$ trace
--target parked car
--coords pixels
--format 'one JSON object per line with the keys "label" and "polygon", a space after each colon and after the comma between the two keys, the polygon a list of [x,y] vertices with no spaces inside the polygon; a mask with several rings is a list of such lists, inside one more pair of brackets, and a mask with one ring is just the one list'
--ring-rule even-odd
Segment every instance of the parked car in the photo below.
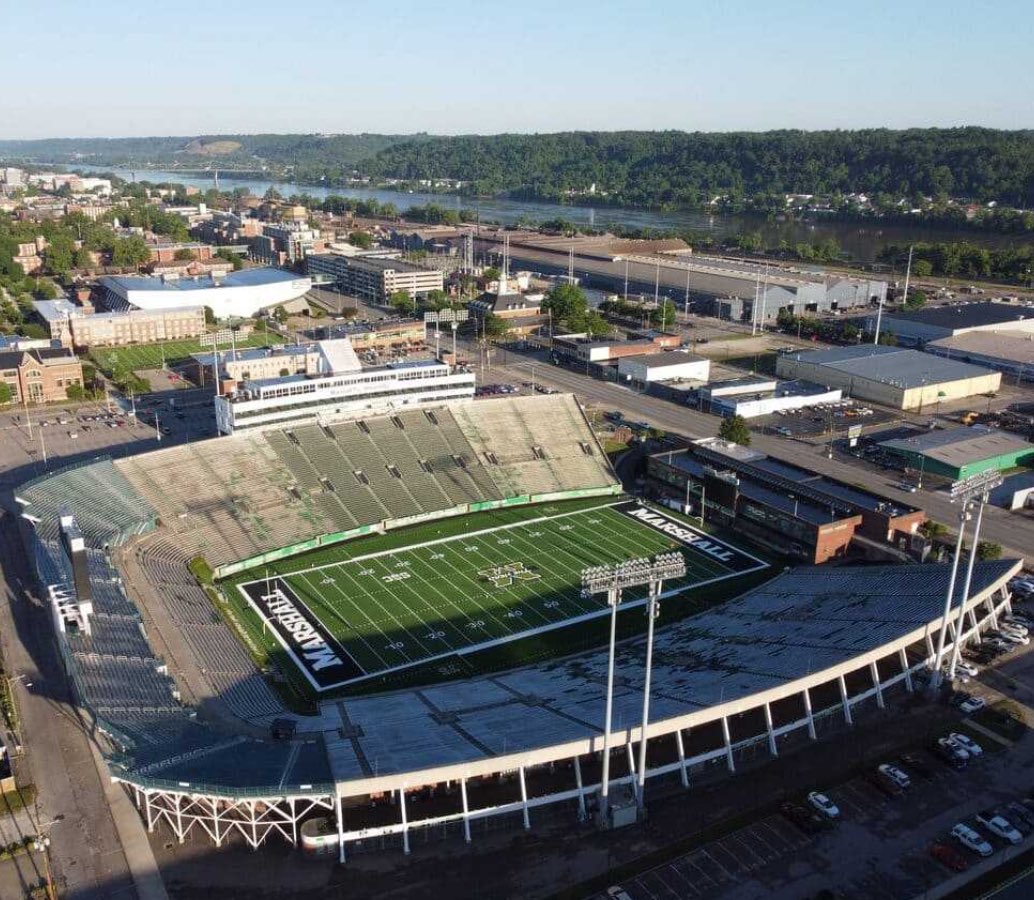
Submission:
{"label": "parked car", "polygon": [[951,829],[951,836],[963,846],[982,857],[987,857],[992,855],[994,851],[990,843],[977,831],[965,823],[958,823]]}
{"label": "parked car", "polygon": [[957,704],[959,709],[966,714],[972,714],[982,709],[986,706],[986,702],[983,698],[962,694]]}
{"label": "parked car", "polygon": [[1015,827],[1025,835],[1029,834],[1034,828],[1034,813],[1020,802],[1013,801],[1005,804],[1002,808],[1001,811]]}
{"label": "parked car", "polygon": [[791,822],[807,834],[813,834],[822,830],[825,825],[825,820],[818,812],[796,803],[786,802],[780,806],[781,813]]}
{"label": "parked car", "polygon": [[839,817],[840,813],[838,806],[826,795],[820,792],[812,791],[807,796],[808,803],[821,814],[830,819],[835,819]]}
{"label": "parked car", "polygon": [[930,848],[930,856],[952,871],[957,872],[965,871],[969,866],[969,860],[954,847],[949,844],[942,842],[935,842]]}
{"label": "parked car", "polygon": [[978,667],[972,663],[968,662],[964,660],[960,660],[957,665],[957,671],[961,672],[966,675],[972,678],[977,676],[979,672]]}
{"label": "parked car", "polygon": [[911,785],[911,779],[904,770],[890,763],[885,763],[878,766],[877,770],[881,775],[894,783],[903,790],[908,789]]}
{"label": "parked car", "polygon": [[946,763],[954,768],[959,769],[965,768],[969,760],[969,756],[962,748],[955,744],[946,737],[941,737],[936,743],[933,748],[934,752]]}
{"label": "parked car", "polygon": [[1019,633],[1012,630],[1006,630],[1008,626],[1004,626],[1001,632],[1003,639],[1012,644],[1025,646],[1030,644],[1030,639],[1028,635]]}
{"label": "parked car", "polygon": [[992,834],[1011,844],[1019,844],[1022,840],[1022,836],[1018,829],[1008,820],[994,810],[988,810],[977,813],[975,817],[977,822],[987,829]]}
{"label": "parked car", "polygon": [[981,745],[967,735],[959,732],[953,732],[948,735],[949,740],[961,748],[972,758],[981,756],[983,752]]}

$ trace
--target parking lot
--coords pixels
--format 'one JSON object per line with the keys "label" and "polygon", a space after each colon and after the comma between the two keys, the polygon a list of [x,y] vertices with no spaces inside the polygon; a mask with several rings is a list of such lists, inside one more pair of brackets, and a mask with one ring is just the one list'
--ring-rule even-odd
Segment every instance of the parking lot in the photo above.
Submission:
{"label": "parking lot", "polygon": [[[799,900],[833,889],[842,898],[912,898],[961,875],[954,870],[999,864],[1034,845],[1034,741],[1026,732],[1034,723],[1034,654],[1020,646],[999,658],[994,667],[983,670],[965,686],[973,694],[999,706],[1007,695],[1010,708],[1026,720],[1010,737],[987,726],[995,717],[986,710],[968,718],[961,714],[951,730],[980,745],[981,752],[956,769],[936,739],[948,733],[931,735],[921,745],[883,760],[904,771],[911,784],[898,791],[872,767],[837,785],[817,785],[838,808],[838,816],[831,820],[816,813],[811,818],[774,813],[593,896],[595,900],[674,900],[678,898],[715,897],[742,900],[765,897]],[[977,817],[995,810],[1009,816],[1008,804],[1026,801],[1029,816],[1024,822],[1018,810],[1012,816],[1023,840],[1016,845],[986,827]],[[990,852],[986,859],[951,837],[952,828],[961,822],[973,828],[990,844]],[[811,811],[804,795],[790,797],[798,812]],[[937,859],[931,854],[934,844],[941,845]]]}
{"label": "parking lot", "polygon": [[136,399],[136,417],[131,414],[132,404],[119,400],[89,402],[76,407],[67,406],[14,410],[0,416],[0,487],[10,488],[59,467],[104,455],[116,457],[138,453],[176,443],[211,437],[216,434],[211,392],[196,390],[175,390],[141,396]]}

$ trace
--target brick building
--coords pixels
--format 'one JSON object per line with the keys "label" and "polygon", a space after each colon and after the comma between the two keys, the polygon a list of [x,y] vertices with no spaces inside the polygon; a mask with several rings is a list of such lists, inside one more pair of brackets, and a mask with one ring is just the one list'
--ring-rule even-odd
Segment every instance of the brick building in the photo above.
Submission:
{"label": "brick building", "polygon": [[10,386],[13,403],[45,403],[66,400],[68,387],[83,384],[82,364],[70,350],[59,348],[55,349],[36,349],[0,352],[0,381]]}

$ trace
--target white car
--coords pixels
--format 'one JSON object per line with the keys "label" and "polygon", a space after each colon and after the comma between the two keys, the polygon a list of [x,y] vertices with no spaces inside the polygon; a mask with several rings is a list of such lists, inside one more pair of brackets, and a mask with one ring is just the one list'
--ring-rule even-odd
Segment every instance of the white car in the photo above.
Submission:
{"label": "white car", "polygon": [[1011,844],[1019,844],[1022,840],[1022,834],[1008,820],[992,811],[986,811],[977,814],[975,818],[982,825],[993,834]]}
{"label": "white car", "polygon": [[832,819],[838,818],[840,814],[839,808],[829,797],[822,793],[813,791],[807,795],[807,799],[810,805],[827,818]]}
{"label": "white car", "polygon": [[977,676],[979,672],[978,668],[975,664],[962,660],[957,665],[956,670],[971,678]]}
{"label": "white car", "polygon": [[938,746],[953,756],[951,757],[964,763],[971,757],[968,751],[960,744],[956,742],[949,737],[940,737],[937,742]]}
{"label": "white car", "polygon": [[948,735],[948,739],[963,750],[971,757],[977,757],[982,755],[983,751],[981,746],[967,735],[962,733],[953,732]]}
{"label": "white car", "polygon": [[613,900],[632,900],[629,894],[624,890],[622,886],[612,886],[608,888],[607,896]]}
{"label": "white car", "polygon": [[910,787],[911,783],[910,777],[901,769],[889,763],[885,763],[878,766],[878,772],[896,784],[902,789],[906,789]]}
{"label": "white car", "polygon": [[1010,625],[1020,626],[1029,629],[1032,624],[1031,620],[1026,616],[1022,614],[1014,612],[1004,617],[1003,621]]}
{"label": "white car", "polygon": [[959,705],[960,710],[967,714],[972,714],[978,712],[986,706],[986,700],[980,697],[969,697],[962,701]]}
{"label": "white car", "polygon": [[951,836],[961,845],[983,857],[991,856],[994,852],[992,846],[974,829],[963,823],[958,823],[951,829]]}
{"label": "white car", "polygon": [[1013,644],[1026,646],[1030,644],[1030,640],[1029,636],[1004,628],[1001,631],[1003,639],[1008,642]]}
{"label": "white car", "polygon": [[1028,636],[1029,632],[1028,628],[1022,624],[1014,621],[1006,621],[1001,622],[1001,630],[1010,632],[1024,636]]}

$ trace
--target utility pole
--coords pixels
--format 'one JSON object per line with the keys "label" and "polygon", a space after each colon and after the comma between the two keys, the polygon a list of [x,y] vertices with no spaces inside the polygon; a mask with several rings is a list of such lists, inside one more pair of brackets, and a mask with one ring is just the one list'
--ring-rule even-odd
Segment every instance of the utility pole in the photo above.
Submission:
{"label": "utility pole", "polygon": [[627,257],[624,260],[624,288],[623,299],[626,304],[628,300],[629,267],[629,261]]}
{"label": "utility pole", "polygon": [[[880,301],[878,307],[873,343],[878,346],[880,333],[884,300],[884,296],[881,295]],[[910,273],[913,255],[914,245],[910,245],[907,264],[903,298],[903,302],[907,300],[910,277]]]}

